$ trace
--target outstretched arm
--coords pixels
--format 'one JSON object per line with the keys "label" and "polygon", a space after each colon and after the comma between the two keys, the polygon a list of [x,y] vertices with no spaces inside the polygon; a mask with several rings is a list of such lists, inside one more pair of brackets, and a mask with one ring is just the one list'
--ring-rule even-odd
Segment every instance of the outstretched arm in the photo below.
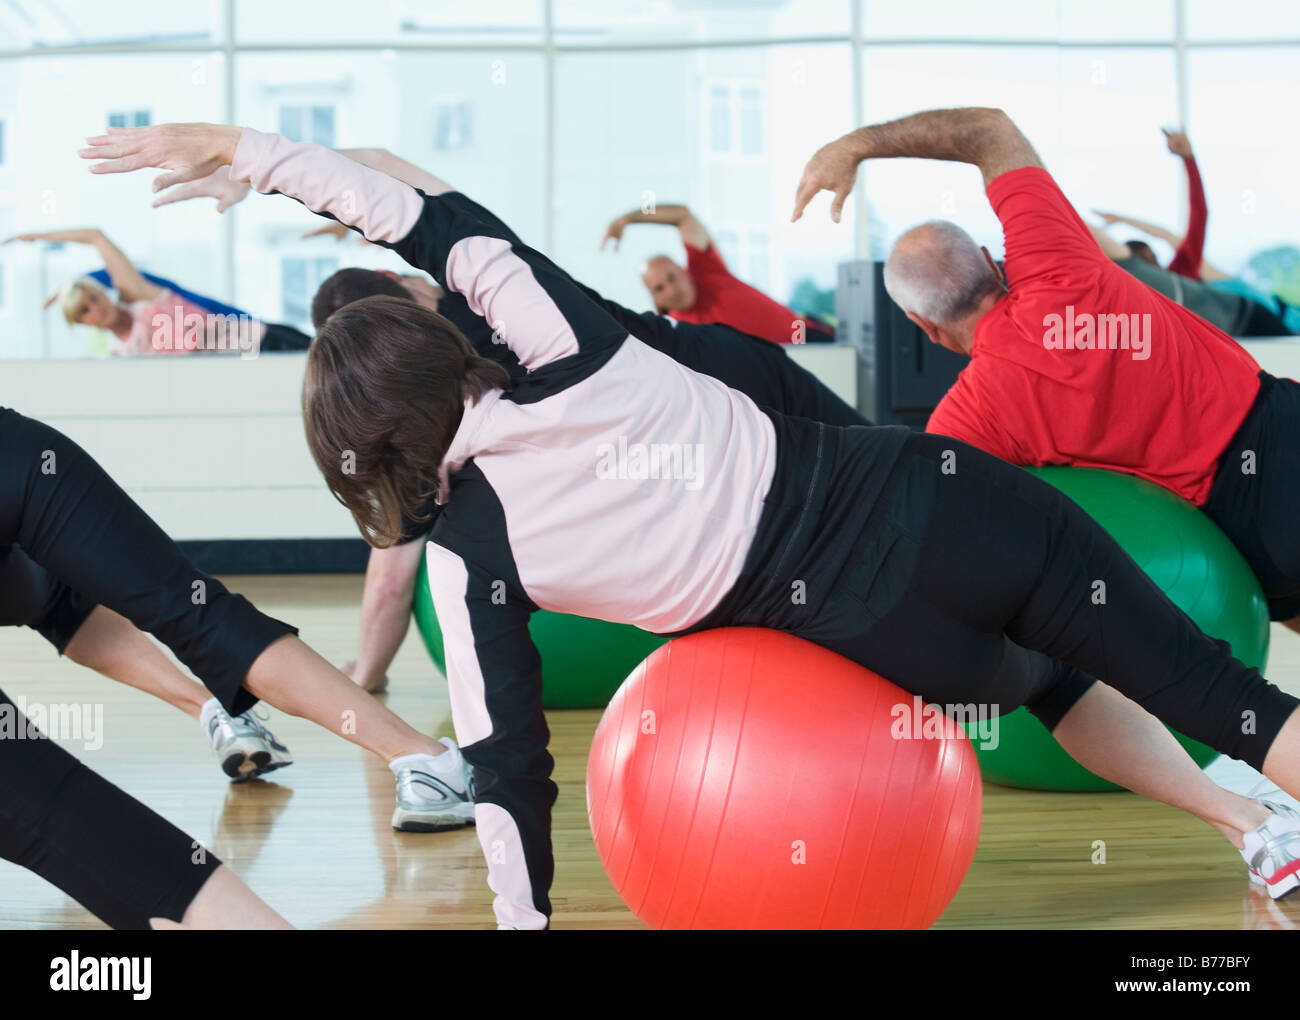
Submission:
{"label": "outstretched arm", "polygon": [[822,147],[807,164],[797,190],[792,220],[798,220],[811,199],[823,189],[834,193],[830,217],[838,223],[844,202],[854,187],[858,165],[865,159],[907,157],[972,163],[981,170],[986,186],[1005,172],[1027,166],[1040,168],[1043,164],[1030,143],[1003,110],[977,107],[925,111],[894,121],[860,128]]}
{"label": "outstretched arm", "polygon": [[699,251],[707,250],[712,245],[712,239],[702,224],[686,205],[661,205],[649,212],[634,210],[611,221],[601,244],[602,250],[609,241],[613,239],[616,251],[626,226],[635,223],[650,223],[673,226],[677,228],[684,244]]}
{"label": "outstretched arm", "polygon": [[413,266],[429,273],[447,290],[462,294],[472,311],[492,324],[528,370],[564,357],[621,342],[628,334],[543,256],[445,196],[423,194],[412,187],[324,147],[291,142],[281,136],[245,129],[207,125],[159,125],[115,131],[91,141],[82,158],[105,160],[91,168],[96,173],[123,172],[154,165],[171,171],[154,181],[155,189],[206,177],[221,165],[230,165],[232,181],[247,181],[261,193],[279,192],[361,231],[367,239],[392,248]]}
{"label": "outstretched arm", "polygon": [[1207,227],[1208,207],[1198,167],[1188,139],[1185,134],[1165,132],[1170,152],[1182,157],[1188,178],[1189,220],[1186,234],[1177,245],[1175,255],[1169,266],[1169,270],[1194,279],[1199,278]]}
{"label": "outstretched arm", "polygon": [[100,254],[113,285],[125,301],[150,300],[160,292],[160,287],[146,279],[123,252],[98,229],[87,228],[20,234],[7,240],[60,242],[65,243],[81,243],[93,246]]}
{"label": "outstretched arm", "polygon": [[1166,228],[1143,220],[1128,216],[1099,210],[1092,211],[1102,219],[1106,226],[1118,224],[1129,226],[1147,235],[1167,242],[1172,246],[1176,247],[1180,244],[1182,239]]}
{"label": "outstretched arm", "polygon": [[1118,260],[1130,257],[1133,253],[1128,245],[1117,241],[1108,235],[1104,229],[1091,224],[1086,224],[1105,255],[1112,260]]}

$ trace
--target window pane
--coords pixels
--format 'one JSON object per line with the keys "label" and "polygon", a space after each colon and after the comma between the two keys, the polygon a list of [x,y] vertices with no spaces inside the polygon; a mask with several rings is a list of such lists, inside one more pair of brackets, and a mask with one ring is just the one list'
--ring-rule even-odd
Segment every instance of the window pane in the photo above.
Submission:
{"label": "window pane", "polygon": [[[84,135],[109,122],[110,111],[134,118],[142,110],[160,121],[222,121],[223,65],[218,56],[172,55],[68,55],[0,61],[0,118],[9,126],[8,159],[0,169],[0,192],[10,197],[0,204],[0,236],[76,227],[100,227],[139,268],[170,279],[189,289],[227,300],[220,275],[220,221],[208,203],[186,202],[151,210],[153,171],[122,175],[90,175],[87,163],[75,156]],[[9,286],[9,318],[0,334],[0,357],[76,356],[108,352],[107,334],[86,327],[70,328],[56,307],[43,312],[42,300],[67,280],[104,266],[89,245],[11,244],[0,248]]]}
{"label": "window pane", "polygon": [[1205,253],[1208,261],[1228,273],[1243,273],[1255,283],[1273,284],[1275,275],[1291,302],[1300,303],[1300,277],[1293,265],[1300,242],[1300,201],[1295,184],[1295,168],[1300,161],[1300,141],[1280,124],[1278,102],[1296,93],[1300,73],[1297,69],[1297,48],[1253,49],[1193,50],[1189,55],[1189,135],[1200,166],[1209,204],[1209,224]]}
{"label": "window pane", "polygon": [[731,153],[732,149],[731,129],[732,119],[731,91],[729,87],[714,86],[711,90],[710,121],[711,152],[719,154]]}
{"label": "window pane", "polygon": [[674,0],[624,0],[614,5],[605,0],[554,0],[554,35],[556,44],[574,46],[631,45],[650,42],[709,42],[738,39],[759,40],[773,37],[800,38],[829,35],[847,35],[851,32],[852,0],[764,0],[760,3],[738,4],[679,3]]}
{"label": "window pane", "polygon": [[[504,60],[489,54],[422,54],[379,52],[249,53],[238,57],[236,107],[239,123],[276,125],[283,106],[297,107],[333,131],[332,147],[382,147],[461,188],[496,212],[529,242],[544,246],[544,86],[542,57],[530,54],[508,54]],[[303,240],[302,235],[325,222],[297,203],[280,197],[251,196],[239,208],[236,222],[238,303],[252,314],[278,318],[286,308],[281,279],[282,260],[336,258],[338,264],[405,271],[403,262],[390,252],[348,238],[338,243],[327,236]],[[309,279],[303,301],[309,303],[317,282]],[[329,120],[311,112],[317,108],[333,111]]]}
{"label": "window pane", "polygon": [[205,44],[222,42],[222,0],[133,0],[129,3],[106,3],[101,0],[59,0],[55,3],[20,0],[14,3],[0,4],[0,38],[5,48],[152,43],[160,42]]}
{"label": "window pane", "polygon": [[335,44],[378,43],[438,45],[475,44],[538,44],[543,40],[542,0],[496,0],[471,4],[460,0],[368,0],[361,9],[356,0],[277,0],[272,4],[261,0],[232,0],[236,6],[236,39],[242,43],[314,43]]}
{"label": "window pane", "polygon": [[[1004,108],[1019,126],[1079,211],[1120,206],[1153,219],[1175,220],[1179,209],[1176,183],[1157,171],[1168,160],[1159,128],[1172,122],[1176,108],[1172,49],[1092,49],[964,47],[868,47],[864,63],[867,121],[875,122],[934,107],[986,105]],[[866,163],[865,176],[872,214],[871,243],[873,257],[883,258],[899,233],[932,218],[954,219],[994,252],[1001,252],[1001,229],[987,202],[978,170],[963,164],[918,160],[877,160]]]}
{"label": "window pane", "polygon": [[[617,253],[597,249],[611,219],[647,204],[687,203],[729,256],[733,237],[758,231],[769,235],[768,293],[787,302],[805,277],[822,289],[834,287],[837,262],[853,257],[854,237],[851,204],[841,225],[831,223],[822,204],[797,224],[789,223],[797,181],[807,160],[820,145],[853,127],[849,45],[830,44],[613,54],[564,52],[557,57],[556,102],[564,114],[557,123],[556,253],[564,268],[610,297],[638,310],[652,307],[638,276],[642,260],[661,251],[683,261],[684,249],[675,230],[655,225],[629,226]],[[714,88],[727,83],[738,97],[743,87],[763,94],[762,134],[769,139],[763,159],[744,160],[714,151],[716,109]]]}
{"label": "window pane", "polygon": [[1253,39],[1300,39],[1300,5],[1293,0],[1233,0],[1229,3],[1219,0],[1183,0],[1186,4],[1187,34],[1189,40],[1207,41]]}
{"label": "window pane", "polygon": [[891,38],[1038,40],[1042,41],[1173,40],[1173,2],[1133,2],[1126,0],[1000,0],[995,4],[978,4],[963,0],[928,0],[923,4],[895,3],[864,0],[864,35],[868,42]]}

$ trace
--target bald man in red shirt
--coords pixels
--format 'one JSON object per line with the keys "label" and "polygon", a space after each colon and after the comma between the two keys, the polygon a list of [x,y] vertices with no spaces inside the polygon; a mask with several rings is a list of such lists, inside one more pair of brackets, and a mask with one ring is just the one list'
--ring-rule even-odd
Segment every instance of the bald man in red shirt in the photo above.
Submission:
{"label": "bald man in red shirt", "polygon": [[731,274],[706,229],[685,205],[663,205],[650,212],[632,211],[612,221],[602,242],[602,248],[612,239],[616,247],[626,227],[634,223],[655,223],[677,227],[687,253],[687,264],[684,268],[665,254],[651,257],[642,268],[642,280],[654,300],[656,312],[684,322],[703,324],[717,322],[777,344],[798,344],[810,339],[832,341],[834,331],[818,320],[798,314]]}
{"label": "bald man in red shirt", "polygon": [[913,229],[898,239],[885,268],[885,284],[892,297],[932,341],[972,358],[932,415],[927,431],[951,436],[1019,465],[1073,465],[1129,472],[1168,488],[1208,513],[1238,547],[1262,584],[1273,618],[1300,629],[1300,384],[1268,376],[1232,338],[1126,273],[1103,252],[1014,123],[1000,109],[935,110],[853,132],[820,149],[805,169],[796,200],[796,218],[818,190],[834,190],[833,218],[853,186],[857,166],[864,158],[917,157],[974,163],[982,172],[988,197],[1004,228],[1005,278],[989,254],[954,224],[936,220]]}

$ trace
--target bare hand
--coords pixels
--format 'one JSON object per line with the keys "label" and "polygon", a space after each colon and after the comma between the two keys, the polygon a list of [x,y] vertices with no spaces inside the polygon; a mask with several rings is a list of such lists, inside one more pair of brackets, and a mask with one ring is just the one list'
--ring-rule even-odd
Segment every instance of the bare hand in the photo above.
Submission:
{"label": "bare hand", "polygon": [[222,166],[206,177],[176,185],[152,203],[153,208],[160,208],[164,205],[196,198],[216,198],[218,213],[223,213],[244,199],[251,189],[249,183],[235,182],[230,179],[229,167]]}
{"label": "bare hand", "polygon": [[1124,222],[1124,216],[1094,209],[1093,213],[1100,218],[1105,226],[1111,226],[1117,223]]}
{"label": "bare hand", "polygon": [[82,159],[102,160],[90,168],[92,173],[100,174],[128,172],[149,167],[161,168],[172,171],[155,179],[152,186],[155,192],[182,183],[201,180],[232,161],[242,128],[205,124],[163,124],[136,128],[110,128],[107,134],[88,138],[88,147],[77,152]]}
{"label": "bare hand", "polygon": [[797,189],[792,222],[798,220],[813,197],[823,190],[833,191],[834,195],[830,211],[832,222],[840,222],[843,205],[853,188],[856,181],[857,168],[862,158],[852,146],[846,136],[824,146],[816,152],[806,165]]}
{"label": "bare hand", "polygon": [[1190,142],[1184,132],[1171,132],[1162,128],[1169,151],[1178,156],[1184,158],[1192,158],[1192,150]]}
{"label": "bare hand", "polygon": [[612,240],[614,243],[614,250],[617,251],[624,231],[628,223],[624,218],[621,217],[611,222],[602,240],[600,248],[603,251],[608,243]]}
{"label": "bare hand", "polygon": [[350,660],[339,668],[347,677],[367,692],[373,694],[383,693],[386,689],[389,681],[387,676],[383,675],[377,678],[370,678],[359,676],[357,672],[357,664],[355,660]]}

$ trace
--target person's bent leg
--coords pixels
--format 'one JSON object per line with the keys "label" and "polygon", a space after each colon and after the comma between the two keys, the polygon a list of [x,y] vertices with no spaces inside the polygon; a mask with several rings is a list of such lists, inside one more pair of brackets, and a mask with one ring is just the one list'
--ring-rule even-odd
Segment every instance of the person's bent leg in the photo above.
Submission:
{"label": "person's bent leg", "polygon": [[211,875],[190,903],[180,922],[160,917],[150,918],[150,926],[156,929],[245,930],[283,930],[293,928],[288,922],[252,892],[245,883],[226,866],[221,864]]}
{"label": "person's bent leg", "polygon": [[[939,471],[944,448],[956,451],[956,475],[940,476],[929,535],[940,549],[915,579],[926,594],[977,627],[1002,627],[1011,641],[1064,662],[1111,686],[1178,731],[1260,769],[1283,725],[1300,702],[1264,680],[1258,672],[1233,658],[1226,643],[1204,635],[1168,598],[1096,522],[1057,490],[1033,476],[974,449],[941,437],[918,437]],[[1295,759],[1300,777],[1300,742],[1283,755]],[[965,539],[957,544],[948,534],[956,529]],[[1289,779],[1291,795],[1300,794],[1300,785]]]}
{"label": "person's bent leg", "polygon": [[1234,794],[1213,782],[1159,720],[1124,695],[1103,683],[1093,683],[1051,731],[1055,738],[1080,765],[1097,775],[1134,792],[1192,813],[1224,834],[1239,850],[1243,845],[1243,834],[1265,822],[1270,811],[1258,801]]}
{"label": "person's bent leg", "polygon": [[255,696],[289,714],[303,717],[373,752],[387,761],[409,754],[440,755],[445,750],[430,737],[418,732],[364,691],[297,637],[287,636],[269,646],[253,663],[244,685]]}
{"label": "person's bent leg", "polygon": [[389,760],[405,754],[441,754],[441,747],[400,720],[295,637],[295,629],[264,614],[209,575],[202,573],[88,454],[56,429],[0,408],[0,441],[7,453],[0,461],[0,545],[19,544],[33,560],[94,603],[106,606],[161,639],[212,692],[231,715],[242,715],[261,697],[284,711],[307,718]]}
{"label": "person's bent leg", "polygon": [[45,878],[113,928],[146,929],[152,916],[179,921],[221,862],[184,832],[91,770],[36,729],[15,705],[0,691],[0,723],[6,736],[0,740],[0,856]]}
{"label": "person's bent leg", "polygon": [[180,672],[150,639],[121,616],[102,606],[96,606],[66,646],[63,652],[69,659],[119,682],[155,696],[198,721],[203,705],[212,697],[206,689]]}

